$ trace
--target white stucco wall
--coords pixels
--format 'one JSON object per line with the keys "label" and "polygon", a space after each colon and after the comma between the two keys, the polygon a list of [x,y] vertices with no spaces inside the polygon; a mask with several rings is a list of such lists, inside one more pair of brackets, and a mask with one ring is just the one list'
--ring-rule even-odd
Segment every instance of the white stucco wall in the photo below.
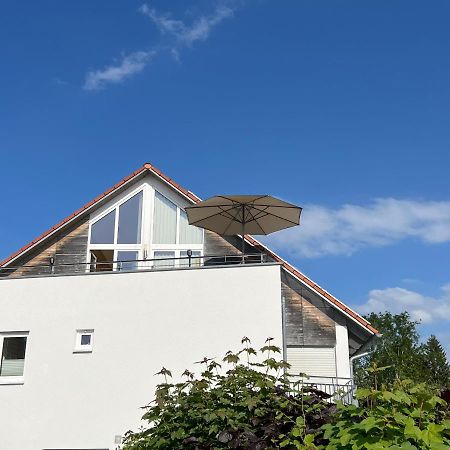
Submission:
{"label": "white stucco wall", "polygon": [[[114,437],[138,425],[142,412],[139,407],[152,400],[155,386],[161,380],[153,375],[164,365],[176,374],[193,367],[192,363],[204,357],[221,357],[228,349],[239,349],[241,336],[249,336],[256,345],[263,344],[266,337],[274,337],[278,346],[282,344],[280,269],[278,265],[256,266],[134,273],[100,274],[46,278],[0,280],[0,332],[29,331],[23,385],[0,385],[0,449],[11,450],[74,449],[115,449]],[[75,329],[94,329],[94,348],[91,354],[74,354]]]}

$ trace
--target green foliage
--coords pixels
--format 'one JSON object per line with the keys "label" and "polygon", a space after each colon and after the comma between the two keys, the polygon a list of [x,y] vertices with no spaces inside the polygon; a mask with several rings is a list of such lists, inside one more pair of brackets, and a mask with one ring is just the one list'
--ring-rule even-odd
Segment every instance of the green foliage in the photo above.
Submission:
{"label": "green foliage", "polygon": [[324,439],[328,442],[325,446],[326,450],[356,450],[363,449],[380,450],[384,449],[399,450],[415,450],[419,449],[442,450],[450,448],[450,417],[447,403],[439,397],[424,384],[418,385],[409,380],[401,382],[395,381],[391,390],[384,387],[380,389],[359,389],[356,394],[361,406],[348,406],[338,405],[338,411],[334,418],[333,422],[324,426]]}
{"label": "green foliage", "polygon": [[370,355],[356,362],[355,373],[356,383],[363,387],[376,387],[374,378],[369,368],[383,367],[386,369],[377,373],[376,382],[390,386],[398,379],[410,379],[418,383],[424,382],[433,387],[445,389],[450,387],[450,369],[444,349],[436,337],[432,335],[425,344],[420,344],[417,328],[420,322],[412,321],[407,311],[397,315],[386,312],[381,314],[373,313],[365,317],[383,334],[381,338],[376,344],[375,349]]}
{"label": "green foliage", "polygon": [[[127,450],[162,449],[168,450],[173,449],[211,450],[216,449],[243,449],[256,450],[281,448],[286,449],[314,449],[315,435],[323,424],[330,420],[330,413],[335,410],[335,406],[323,400],[328,396],[313,389],[304,388],[300,383],[293,387],[284,372],[290,367],[286,362],[278,360],[273,356],[281,351],[269,339],[259,353],[251,347],[249,338],[243,338],[244,347],[239,353],[228,352],[223,360],[230,368],[222,375],[221,365],[216,361],[206,358],[198,362],[203,368],[201,375],[198,379],[189,371],[184,372],[185,382],[174,384],[167,382],[170,375],[166,368],[159,373],[166,378],[157,388],[155,401],[148,407],[143,418],[148,424],[148,428],[136,433],[128,433],[123,447]],[[255,355],[260,357],[256,363]]]}
{"label": "green foliage", "polygon": [[450,366],[447,359],[445,351],[438,339],[432,334],[423,346],[423,357],[424,361],[423,364],[425,371],[426,381],[432,386],[442,389],[446,389],[450,388]]}
{"label": "green foliage", "polygon": [[164,377],[164,382],[157,387],[155,400],[147,407],[143,418],[148,425],[139,431],[127,433],[123,450],[176,450],[180,449],[205,450],[235,449],[242,450],[283,449],[288,450],[401,450],[442,450],[450,447],[450,406],[425,384],[395,380],[389,388],[378,382],[391,367],[377,367],[375,363],[367,371],[377,388],[362,388],[357,390],[358,405],[331,404],[328,395],[304,386],[300,381],[294,383],[288,374],[289,364],[274,357],[281,351],[269,339],[259,352],[252,348],[248,338],[243,338],[244,349],[236,353],[228,351],[221,364],[213,359],[205,358],[197,362],[201,369],[199,378],[187,369],[183,374],[183,383],[170,383],[172,373],[164,367],[157,375]]}
{"label": "green foliage", "polygon": [[423,381],[423,362],[417,329],[418,322],[412,320],[407,312],[399,314],[393,314],[387,312],[380,314],[372,313],[366,317],[372,324],[376,328],[382,333],[382,337],[376,344],[376,348],[369,356],[358,361],[355,368],[355,376],[357,385],[365,387],[375,387],[373,378],[367,369],[371,367],[386,367],[386,370],[378,373],[378,381],[383,384],[391,385],[398,379],[411,379],[418,382]]}

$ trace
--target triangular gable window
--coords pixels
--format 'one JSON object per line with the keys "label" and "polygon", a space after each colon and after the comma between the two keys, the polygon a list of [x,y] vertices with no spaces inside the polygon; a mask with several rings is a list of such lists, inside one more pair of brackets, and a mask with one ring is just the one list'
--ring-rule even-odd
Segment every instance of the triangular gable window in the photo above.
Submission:
{"label": "triangular gable window", "polygon": [[91,237],[90,244],[114,244],[115,224],[116,211],[114,210],[93,224],[91,230]]}

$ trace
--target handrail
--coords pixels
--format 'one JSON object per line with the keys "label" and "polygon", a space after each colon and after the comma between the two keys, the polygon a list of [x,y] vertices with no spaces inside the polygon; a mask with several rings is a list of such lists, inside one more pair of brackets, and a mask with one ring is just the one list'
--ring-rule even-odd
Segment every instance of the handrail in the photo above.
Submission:
{"label": "handrail", "polygon": [[288,375],[292,378],[314,379],[318,378],[322,379],[335,380],[342,380],[353,381],[353,378],[349,377],[330,376],[312,375],[307,375],[309,374],[302,375],[290,374]]}
{"label": "handrail", "polygon": [[[27,264],[19,266],[12,266],[0,267],[0,276],[7,276],[19,269],[28,272],[41,270],[45,274],[53,275],[59,270],[74,268],[73,272],[77,273],[101,271],[134,271],[158,268],[171,268],[175,269],[186,268],[196,268],[206,266],[236,264],[255,264],[269,262],[266,254],[262,253],[251,253],[249,254],[224,254],[202,255],[198,256],[190,255],[176,258],[172,257],[135,259],[103,261],[98,261],[67,263],[55,263],[54,257],[49,257],[49,263],[45,264]],[[66,270],[63,273],[71,273]],[[127,268],[128,265],[133,268]]]}
{"label": "handrail", "polygon": [[329,401],[335,401],[339,400],[345,404],[353,404],[356,402],[355,398],[355,394],[357,386],[355,384],[353,378],[341,377],[331,377],[315,375],[301,376],[303,375],[289,375],[294,389],[299,389],[308,388],[314,388],[323,392],[329,395]]}

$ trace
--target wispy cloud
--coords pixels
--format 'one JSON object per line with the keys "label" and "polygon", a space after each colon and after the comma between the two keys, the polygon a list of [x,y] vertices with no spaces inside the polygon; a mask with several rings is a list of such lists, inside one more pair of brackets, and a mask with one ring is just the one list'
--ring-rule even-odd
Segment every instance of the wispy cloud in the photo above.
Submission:
{"label": "wispy cloud", "polygon": [[117,84],[134,75],[143,71],[146,66],[155,55],[155,51],[139,51],[123,56],[119,62],[108,66],[103,69],[91,71],[87,73],[85,82],[84,89],[89,90],[96,90],[105,87],[106,84],[112,83]]}
{"label": "wispy cloud", "polygon": [[424,242],[432,244],[450,242],[450,201],[425,201],[403,200],[391,198],[382,198],[363,206],[348,204],[335,209],[316,205],[305,206],[302,216],[302,226],[285,230],[265,239],[272,247],[289,254],[309,258],[314,258],[330,255],[350,255],[362,248],[388,246],[408,238],[414,238]]}
{"label": "wispy cloud", "polygon": [[66,86],[69,84],[66,80],[62,80],[64,79],[58,77],[54,77],[52,80],[53,83],[59,86]]}
{"label": "wispy cloud", "polygon": [[428,324],[441,321],[446,322],[450,322],[450,283],[441,287],[441,295],[434,297],[427,296],[418,292],[398,287],[394,287],[383,289],[370,290],[367,302],[362,305],[357,306],[358,311],[364,314],[372,312],[383,312],[388,311],[394,313],[400,313],[406,310],[410,313],[412,318],[420,321],[424,324]]}
{"label": "wispy cloud", "polygon": [[139,8],[139,12],[151,20],[163,36],[168,38],[163,45],[156,43],[151,51],[137,51],[123,56],[121,60],[102,69],[89,71],[86,75],[84,89],[90,91],[102,88],[109,84],[117,84],[132,76],[142,72],[152,59],[159,53],[166,52],[179,62],[182,48],[191,46],[197,42],[206,40],[213,29],[226,19],[233,16],[235,8],[233,0],[224,0],[217,4],[211,14],[203,14],[193,19],[190,23],[177,19],[172,18],[170,13],[160,13],[146,3]]}
{"label": "wispy cloud", "polygon": [[208,38],[213,28],[220,24],[224,20],[233,16],[234,12],[233,8],[225,4],[221,4],[217,5],[214,11],[209,15],[202,15],[196,19],[189,25],[180,20],[171,18],[170,14],[161,14],[147,4],[144,4],[140,7],[139,11],[150,19],[158,28],[162,34],[168,35],[174,38],[173,46],[172,50],[184,46],[190,46],[197,41],[203,41]]}

